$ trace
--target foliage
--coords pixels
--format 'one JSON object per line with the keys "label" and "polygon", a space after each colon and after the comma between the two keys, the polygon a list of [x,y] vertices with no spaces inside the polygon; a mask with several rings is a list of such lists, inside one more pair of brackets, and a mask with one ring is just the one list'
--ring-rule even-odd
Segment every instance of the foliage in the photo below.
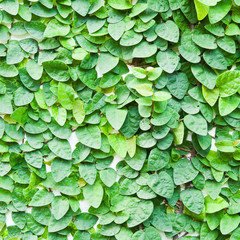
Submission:
{"label": "foliage", "polygon": [[[125,240],[154,239],[161,240],[163,235],[170,239],[231,240],[240,239],[240,174],[240,47],[240,0],[41,0],[37,1],[19,0],[0,0],[0,213],[0,239],[13,240],[65,240],[72,236],[74,240]],[[82,202],[90,205],[89,209],[83,213]],[[8,221],[11,217],[15,225],[9,226]],[[77,144],[72,143],[75,136]],[[120,159],[116,164],[116,156]]]}

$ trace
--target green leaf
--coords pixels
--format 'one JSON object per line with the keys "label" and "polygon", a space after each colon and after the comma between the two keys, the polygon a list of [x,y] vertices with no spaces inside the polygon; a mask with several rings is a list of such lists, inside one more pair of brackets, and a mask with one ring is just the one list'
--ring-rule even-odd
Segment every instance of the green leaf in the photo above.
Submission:
{"label": "green leaf", "polygon": [[54,118],[59,125],[62,126],[65,124],[67,116],[67,112],[66,109],[65,109],[62,107],[52,106],[52,113]]}
{"label": "green leaf", "polygon": [[72,2],[71,0],[71,5],[74,10],[79,14],[84,17],[86,16],[89,10],[90,6],[90,2],[87,0],[73,0]]}
{"label": "green leaf", "polygon": [[180,72],[181,73],[176,73],[169,75],[168,81],[167,83],[167,87],[172,95],[177,98],[180,99],[182,99],[185,95],[188,89],[189,84],[187,76],[184,73]]}
{"label": "green leaf", "polygon": [[156,53],[157,51],[157,46],[152,44],[148,44],[150,43],[143,41],[140,43],[134,48],[132,56],[135,58],[145,58],[150,57]]}
{"label": "green leaf", "polygon": [[169,92],[162,91],[159,91],[155,92],[152,98],[153,101],[157,102],[166,101],[170,99],[171,98],[171,94],[167,93]]}
{"label": "green leaf", "polygon": [[145,149],[137,147],[136,150],[136,152],[134,156],[132,157],[128,155],[126,156],[125,160],[128,165],[133,169],[137,171],[140,171],[142,168],[146,159],[147,155],[147,153]]}
{"label": "green leaf", "polygon": [[12,114],[13,112],[13,108],[11,103],[11,99],[7,96],[9,95],[4,94],[6,95],[0,95],[0,113],[3,114]]}
{"label": "green leaf", "polygon": [[6,62],[8,65],[13,64],[20,63],[24,58],[24,54],[18,42],[19,41],[14,40],[10,40],[9,42],[8,49],[7,53]]}
{"label": "green leaf", "polygon": [[197,176],[198,172],[193,166],[192,163],[187,160],[188,159],[183,158],[178,161],[174,167],[173,176],[174,182],[176,185],[180,185],[191,181]]}
{"label": "green leaf", "polygon": [[223,73],[218,76],[216,81],[216,85],[219,89],[220,96],[223,97],[227,97],[232,95],[237,92],[240,86],[240,71],[236,71],[236,70],[234,71],[227,71]]}
{"label": "green leaf", "polygon": [[145,132],[138,136],[137,141],[137,145],[143,148],[150,148],[154,146],[155,146],[156,142],[157,142],[155,138],[153,138],[152,134],[149,132]]}
{"label": "green leaf", "polygon": [[43,62],[43,67],[44,69],[50,77],[57,81],[64,82],[69,80],[70,76],[68,72],[68,67],[64,62],[57,60],[53,60],[55,61],[49,61]]}
{"label": "green leaf", "polygon": [[179,29],[177,25],[171,20],[169,20],[164,23],[162,23],[158,24],[155,30],[158,36],[168,41],[172,42],[177,43],[179,39]]}
{"label": "green leaf", "polygon": [[6,0],[2,1],[0,5],[2,8],[4,10],[11,15],[17,15],[19,8],[19,2],[16,0]]}
{"label": "green leaf", "polygon": [[51,151],[58,156],[62,158],[67,160],[71,160],[72,159],[72,155],[70,143],[66,140],[55,138],[49,142],[48,145]]}
{"label": "green leaf", "polygon": [[142,38],[143,38],[142,34],[136,33],[132,30],[128,31],[126,31],[123,35],[120,40],[120,45],[125,46],[131,46],[136,45],[141,42]]}
{"label": "green leaf", "polygon": [[51,164],[51,170],[52,176],[54,180],[54,181],[59,182],[61,181],[71,173],[71,163],[70,161],[62,160],[64,159],[55,158]]}
{"label": "green leaf", "polygon": [[18,75],[18,71],[16,67],[13,65],[7,65],[6,62],[2,62],[0,66],[0,76],[8,78],[9,77],[14,77]]}
{"label": "green leaf", "polygon": [[208,49],[215,49],[217,48],[216,39],[213,35],[209,34],[202,33],[201,31],[195,30],[193,33],[192,39],[194,43],[203,48]]}
{"label": "green leaf", "polygon": [[51,232],[57,232],[61,230],[66,228],[69,224],[71,222],[72,218],[71,212],[68,212],[65,216],[58,220],[57,221],[53,215],[52,215],[49,221],[48,227],[48,231]]}
{"label": "green leaf", "polygon": [[133,198],[126,207],[126,211],[130,216],[127,222],[127,226],[130,228],[134,227],[138,225],[143,222],[149,218],[153,211],[153,203],[150,201],[141,200],[134,198]]}
{"label": "green leaf", "polygon": [[125,23],[124,21],[120,21],[120,22],[109,24],[108,25],[108,31],[110,36],[116,41],[118,41],[121,37],[123,34],[125,30]]}
{"label": "green leaf", "polygon": [[76,134],[79,141],[83,144],[89,147],[96,149],[100,149],[101,145],[101,133],[99,129],[96,125],[89,125],[84,127],[80,127],[76,130]]}
{"label": "green leaf", "polygon": [[110,168],[106,168],[108,169],[105,169],[101,171],[100,172],[100,178],[104,184],[108,187],[111,187],[115,182],[117,178],[117,174],[114,169]]}
{"label": "green leaf", "polygon": [[184,123],[187,128],[191,131],[195,133],[203,136],[207,135],[208,127],[206,120],[199,114],[195,114],[197,115],[186,115],[184,118]]}
{"label": "green leaf", "polygon": [[35,80],[39,80],[41,78],[43,71],[43,67],[37,64],[34,60],[31,59],[27,62],[26,69],[31,78],[33,78]]}
{"label": "green leaf", "polygon": [[69,200],[68,202],[67,198],[58,196],[56,197],[55,197],[52,203],[52,213],[56,220],[58,220],[62,218],[67,212],[69,208]]}
{"label": "green leaf", "polygon": [[31,202],[30,200],[29,206],[35,207],[39,207],[48,205],[54,200],[54,196],[53,193],[46,191],[48,190],[43,189],[38,191],[37,191],[34,196],[33,195]]}
{"label": "green leaf", "polygon": [[23,106],[28,104],[31,103],[34,97],[33,93],[29,92],[26,88],[20,87],[16,90],[14,97],[14,104],[17,106]]}
{"label": "green leaf", "polygon": [[79,167],[79,171],[80,175],[87,183],[91,185],[94,184],[95,180],[96,180],[97,172],[95,164],[81,164]]}
{"label": "green leaf", "polygon": [[119,60],[119,58],[114,56],[109,53],[101,53],[99,56],[97,64],[97,68],[99,69],[99,73],[102,74],[104,74],[110,71],[118,64]]}
{"label": "green leaf", "polygon": [[214,49],[216,50],[209,51],[205,51],[203,55],[203,58],[206,63],[211,67],[215,69],[222,70],[226,70],[228,65],[227,59],[225,57],[223,53],[220,49]]}
{"label": "green leaf", "polygon": [[207,88],[209,89],[213,89],[215,87],[217,76],[209,67],[202,65],[196,65],[196,64],[191,66],[191,70],[195,78]]}
{"label": "green leaf", "polygon": [[140,230],[134,233],[134,234],[131,239],[133,240],[144,239],[151,239],[162,240],[160,233],[154,228],[150,226],[150,227],[143,229],[145,230]]}
{"label": "green leaf", "polygon": [[86,185],[83,189],[83,193],[84,197],[89,204],[95,208],[98,208],[100,205],[102,201],[103,197],[103,190],[102,185],[98,182],[96,182],[92,185]]}
{"label": "green leaf", "polygon": [[225,36],[225,37],[217,39],[217,43],[220,48],[229,53],[234,54],[235,54],[236,50],[236,46],[235,42],[231,37]]}
{"label": "green leaf", "polygon": [[40,168],[42,167],[43,159],[41,152],[37,150],[37,151],[30,152],[25,153],[24,157],[27,163],[36,168]]}
{"label": "green leaf", "polygon": [[238,106],[240,102],[240,96],[236,95],[232,95],[232,96],[222,98],[221,96],[219,99],[219,112],[221,116],[225,116],[228,115],[235,110]]}
{"label": "green leaf", "polygon": [[149,176],[148,181],[148,186],[157,194],[165,198],[170,198],[173,196],[174,190],[174,185],[172,179],[166,172],[163,171],[158,174],[153,174]]}
{"label": "green leaf", "polygon": [[181,191],[180,196],[181,199],[185,207],[187,207],[190,211],[194,213],[199,214],[202,212],[204,205],[204,197],[201,191],[191,188],[192,189],[188,189]]}
{"label": "green leaf", "polygon": [[158,12],[167,12],[169,9],[169,4],[167,0],[159,1],[149,0],[148,3],[148,7],[152,10]]}
{"label": "green leaf", "polygon": [[94,215],[87,213],[82,213],[77,216],[76,216],[75,220],[75,224],[78,230],[87,230],[91,228],[97,223],[98,219],[98,217]]}
{"label": "green leaf", "polygon": [[208,13],[210,23],[213,24],[218,22],[224,18],[227,14],[231,8],[232,4],[232,1],[230,0],[221,0],[223,1],[219,1],[215,6],[211,6],[209,10],[209,15]]}
{"label": "green leaf", "polygon": [[177,54],[171,50],[168,50],[164,52],[160,51],[157,55],[156,58],[158,64],[165,72],[169,73],[173,73],[177,67],[177,66],[179,62],[179,58]]}
{"label": "green leaf", "polygon": [[234,142],[229,140],[221,140],[223,141],[219,141],[215,143],[215,145],[219,151],[224,152],[235,152]]}

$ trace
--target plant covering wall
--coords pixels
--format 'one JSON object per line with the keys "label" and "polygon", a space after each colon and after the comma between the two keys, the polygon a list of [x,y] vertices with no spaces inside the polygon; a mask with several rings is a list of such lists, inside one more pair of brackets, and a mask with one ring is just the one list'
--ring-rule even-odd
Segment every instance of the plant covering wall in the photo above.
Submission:
{"label": "plant covering wall", "polygon": [[[140,0],[132,3],[128,0],[40,0],[36,2],[24,0],[1,0],[0,5],[0,157],[0,239],[13,240],[67,240],[148,240],[174,239],[191,240],[240,240],[240,181],[239,177],[240,163],[240,79],[239,48],[240,0]],[[73,139],[77,139],[77,145],[73,144]]]}

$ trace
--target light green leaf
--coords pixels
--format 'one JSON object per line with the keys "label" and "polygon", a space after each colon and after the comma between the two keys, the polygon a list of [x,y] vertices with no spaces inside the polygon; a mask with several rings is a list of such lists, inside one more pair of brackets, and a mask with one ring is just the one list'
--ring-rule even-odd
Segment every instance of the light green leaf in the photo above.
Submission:
{"label": "light green leaf", "polygon": [[237,92],[240,87],[240,71],[232,70],[234,71],[227,71],[223,73],[218,76],[216,81],[216,85],[219,89],[220,96],[223,97],[227,97],[232,95]]}
{"label": "light green leaf", "polygon": [[58,99],[60,103],[64,108],[68,110],[72,110],[75,98],[75,93],[74,89],[70,86],[64,83],[60,82],[58,84]]}
{"label": "light green leaf", "polygon": [[84,120],[85,116],[84,107],[84,102],[80,100],[76,100],[73,104],[73,115],[78,124],[81,124]]}
{"label": "light green leaf", "polygon": [[0,5],[2,8],[4,10],[11,15],[17,15],[19,8],[19,2],[16,0],[6,0],[2,1]]}
{"label": "light green leaf", "polygon": [[217,197],[214,201],[210,196],[206,196],[205,199],[205,205],[206,213],[214,213],[219,211],[223,209],[228,207],[230,205],[221,197]]}
{"label": "light green leaf", "polygon": [[108,31],[110,36],[116,41],[118,41],[121,37],[123,34],[125,30],[125,23],[124,21],[120,21],[120,22],[109,24],[108,25]]}
{"label": "light green leaf", "polygon": [[59,182],[61,181],[71,173],[71,161],[67,161],[59,158],[55,158],[51,164],[51,170],[52,176],[54,180],[54,181]]}
{"label": "light green leaf", "polygon": [[119,156],[124,158],[126,156],[127,152],[127,144],[126,139],[123,135],[119,134],[112,134],[108,136],[109,143],[113,149],[116,153],[118,156],[119,154]]}
{"label": "light green leaf", "polygon": [[26,88],[20,87],[16,90],[14,97],[14,104],[17,106],[23,106],[28,104],[31,103],[34,97],[34,94],[30,92],[26,89]]}
{"label": "light green leaf", "polygon": [[144,83],[145,84],[140,84],[135,87],[136,91],[141,95],[146,97],[148,96],[152,96],[153,94],[152,84]]}
{"label": "light green leaf", "polygon": [[181,145],[183,141],[184,135],[184,126],[183,122],[179,122],[177,128],[174,128],[173,131],[174,139],[174,143],[177,145]]}
{"label": "light green leaf", "polygon": [[108,105],[106,108],[106,116],[108,121],[114,129],[119,130],[122,126],[126,118],[127,114],[127,110],[125,109],[121,109],[117,108],[117,105]]}
{"label": "light green leaf", "polygon": [[207,88],[204,86],[202,86],[202,91],[204,99],[205,99],[210,106],[213,106],[216,102],[219,96],[219,90],[218,88],[212,89],[213,90]]}
{"label": "light green leaf", "polygon": [[84,17],[86,16],[88,12],[90,7],[90,3],[89,0],[73,0],[72,2],[71,0],[71,5],[74,10],[79,14]]}
{"label": "light green leaf", "polygon": [[8,78],[9,77],[14,77],[18,75],[18,71],[16,67],[14,66],[16,65],[7,65],[6,62],[2,62],[0,66],[0,76]]}
{"label": "light green leaf", "polygon": [[25,153],[24,157],[27,163],[36,168],[41,168],[42,166],[43,161],[43,157],[41,152],[37,150],[37,151],[30,152]]}
{"label": "light green leaf", "polygon": [[194,0],[195,5],[197,14],[198,20],[202,20],[207,16],[209,11],[209,7],[202,3],[202,2],[198,0]]}
{"label": "light green leaf", "polygon": [[147,201],[134,198],[133,198],[126,207],[126,211],[130,216],[127,222],[127,226],[130,228],[134,227],[138,225],[143,222],[149,218],[153,211],[153,204],[151,201]]}
{"label": "light green leaf", "polygon": [[113,8],[119,10],[124,10],[132,8],[132,4],[127,0],[108,0],[108,4]]}
{"label": "light green leaf", "polygon": [[238,226],[240,222],[240,216],[238,215],[228,215],[226,212],[220,222],[220,230],[223,235],[229,234],[231,232],[238,227]]}

